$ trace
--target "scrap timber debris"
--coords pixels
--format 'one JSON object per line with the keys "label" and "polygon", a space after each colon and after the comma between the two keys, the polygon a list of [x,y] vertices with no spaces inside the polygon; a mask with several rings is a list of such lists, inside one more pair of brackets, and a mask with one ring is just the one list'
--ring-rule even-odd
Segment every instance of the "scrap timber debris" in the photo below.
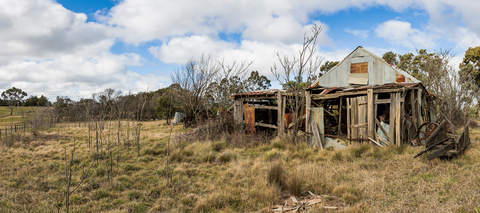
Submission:
{"label": "scrap timber debris", "polygon": [[317,205],[322,205],[323,208],[327,209],[331,209],[335,210],[340,208],[339,207],[331,206],[325,203],[322,199],[322,197],[326,197],[328,195],[316,195],[309,191],[308,190],[309,195],[302,197],[298,197],[297,199],[294,195],[289,197],[285,195],[283,196],[288,197],[284,200],[283,205],[273,205],[272,208],[272,212],[276,213],[285,212],[302,212],[311,208],[312,206]]}

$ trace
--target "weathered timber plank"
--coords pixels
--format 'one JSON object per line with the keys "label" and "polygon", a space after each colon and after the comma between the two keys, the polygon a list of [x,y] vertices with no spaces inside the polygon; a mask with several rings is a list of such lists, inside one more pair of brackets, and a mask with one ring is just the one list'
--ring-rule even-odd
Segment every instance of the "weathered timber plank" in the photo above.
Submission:
{"label": "weathered timber plank", "polygon": [[[375,104],[386,104],[386,103],[390,104],[391,100],[389,99],[377,99],[379,100],[375,100]],[[403,102],[404,102],[404,98],[401,98],[400,101]]]}
{"label": "weathered timber plank", "polygon": [[282,101],[282,97],[281,93],[277,93],[277,108],[278,106],[277,113],[277,120],[278,134],[279,136],[283,135],[284,131],[284,123],[283,106],[284,108]]}
{"label": "weathered timber plank", "polygon": [[[306,103],[306,119],[305,123],[306,127],[306,132],[311,132],[310,113],[311,115],[311,102],[312,104],[311,97],[311,92],[309,91],[305,91]],[[310,136],[308,136],[307,139],[307,141],[311,141],[309,139]]]}
{"label": "weathered timber plank", "polygon": [[350,126],[353,128],[364,128],[368,127],[368,124],[367,123],[363,123],[361,124],[357,124]]}
{"label": "weathered timber plank", "polygon": [[338,98],[340,99],[339,107],[338,112],[339,110],[338,127],[338,135],[342,135],[341,127],[342,119],[342,107],[343,97]]}
{"label": "weathered timber plank", "polygon": [[453,141],[437,149],[430,153],[429,160],[431,160],[449,151],[450,150],[455,148],[455,142]]}
{"label": "weathered timber plank", "polygon": [[446,138],[446,124],[444,120],[432,133],[429,137],[429,138],[426,139],[425,144],[426,147],[429,147],[435,143],[436,141],[440,141]]}
{"label": "weathered timber plank", "polygon": [[371,138],[375,138],[375,123],[374,118],[375,120],[374,107],[374,98],[373,91],[372,89],[368,89],[367,92],[367,120],[368,128],[367,126],[368,137]]}
{"label": "weathered timber plank", "polygon": [[401,144],[401,108],[400,97],[400,93],[398,92],[394,95],[396,96],[395,107],[396,112],[395,113],[395,119],[396,123],[395,128],[395,135],[396,139],[395,142],[399,147]]}
{"label": "weathered timber plank", "polygon": [[278,129],[278,127],[274,125],[270,124],[267,124],[263,123],[255,122],[255,126],[267,127],[268,128]]}
{"label": "weathered timber plank", "polygon": [[394,138],[395,132],[395,109],[396,103],[395,105],[396,98],[394,94],[396,93],[392,93],[391,95],[391,99],[389,117],[389,136],[388,140],[393,144],[395,144],[395,136]]}
{"label": "weathered timber plank", "polygon": [[318,129],[317,124],[315,121],[315,120],[312,119],[311,123],[314,135],[315,140],[317,145],[320,149],[324,149],[323,148],[322,142],[320,138],[320,134]]}
{"label": "weathered timber plank", "polygon": [[[346,98],[347,106],[346,111],[347,109],[347,138],[351,138],[351,120],[350,115],[351,117],[351,111],[350,98]],[[349,139],[348,143],[350,144],[351,142]]]}
{"label": "weathered timber plank", "polygon": [[379,122],[377,118],[375,118],[375,121],[377,125],[378,125],[381,130],[385,135],[387,138],[390,138],[389,134],[387,132],[383,127],[380,122]]}
{"label": "weathered timber plank", "polygon": [[254,108],[259,109],[263,109],[274,110],[278,110],[278,106],[267,106],[259,105],[255,105]]}

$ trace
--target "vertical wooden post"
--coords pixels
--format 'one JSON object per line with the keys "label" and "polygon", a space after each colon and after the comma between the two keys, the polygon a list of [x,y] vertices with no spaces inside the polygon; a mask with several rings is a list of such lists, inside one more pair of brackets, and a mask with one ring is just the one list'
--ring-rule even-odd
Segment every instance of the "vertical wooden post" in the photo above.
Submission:
{"label": "vertical wooden post", "polygon": [[417,124],[419,128],[422,124],[421,107],[422,102],[421,104],[422,96],[422,90],[420,89],[418,89],[417,92],[418,93],[417,98],[417,105],[416,103],[417,111],[416,109],[417,113]]}
{"label": "vertical wooden post", "polygon": [[283,104],[282,96],[281,92],[277,92],[277,103],[278,107],[277,112],[278,116],[277,117],[278,135],[281,136],[284,132],[284,124],[283,110]]}
{"label": "vertical wooden post", "polygon": [[[351,125],[351,137],[355,139],[359,138],[358,137],[358,128],[354,125],[358,124],[358,102],[357,104],[358,100],[357,97],[353,97],[352,99],[351,97]],[[355,141],[351,141],[352,144]]]}
{"label": "vertical wooden post", "polygon": [[[312,127],[310,122],[311,106],[311,92],[309,91],[305,91],[306,107],[305,127],[305,131],[309,133],[311,133]],[[307,142],[308,142],[312,141],[310,139],[311,135],[310,134],[308,138],[307,136]]]}
{"label": "vertical wooden post", "polygon": [[341,128],[342,118],[342,111],[343,97],[338,98],[340,99],[339,102],[339,108],[338,110],[339,112],[338,117],[339,115],[338,124],[338,135],[341,136],[342,134]]}
{"label": "vertical wooden post", "polygon": [[398,147],[399,146],[401,145],[401,135],[400,131],[401,123],[401,117],[400,119],[401,111],[400,107],[401,105],[401,101],[400,92],[397,92],[396,94],[395,109],[396,109],[395,116],[396,114],[395,119],[396,123],[395,128],[396,143]]}
{"label": "vertical wooden post", "polygon": [[376,102],[377,102],[378,98],[378,94],[374,94],[374,121],[375,125],[373,126],[375,127],[374,130],[375,140],[378,141],[377,128],[375,121],[375,120],[377,117],[378,112],[377,109],[378,111],[378,106]]}
{"label": "vertical wooden post", "polygon": [[416,128],[414,129],[418,129],[417,126],[418,128],[417,121],[417,108],[415,104],[415,90],[411,90],[410,95],[410,99],[412,112],[412,116],[411,117],[413,121],[413,126]]}
{"label": "vertical wooden post", "polygon": [[[282,105],[282,124],[284,131],[285,129],[285,125],[286,119],[285,117],[287,105],[286,102],[286,96],[284,96],[282,95],[283,100]],[[288,128],[286,131],[288,132]]]}
{"label": "vertical wooden post", "polygon": [[396,108],[395,110],[396,104],[395,105],[396,100],[396,96],[395,93],[390,93],[391,98],[390,104],[389,123],[389,136],[390,138],[388,139],[389,141],[392,145],[395,144],[395,116],[396,118],[395,114]]}
{"label": "vertical wooden post", "polygon": [[375,118],[374,111],[374,100],[373,89],[367,89],[367,133],[368,137],[374,139],[375,137],[375,126],[376,126],[374,118]]}
{"label": "vertical wooden post", "polygon": [[[346,97],[347,106],[346,110],[347,108],[347,138],[351,138],[351,131],[350,126],[351,120],[350,116],[351,116],[350,108],[351,108],[350,102],[350,98],[348,97]],[[351,143],[351,141],[348,141],[349,146]]]}

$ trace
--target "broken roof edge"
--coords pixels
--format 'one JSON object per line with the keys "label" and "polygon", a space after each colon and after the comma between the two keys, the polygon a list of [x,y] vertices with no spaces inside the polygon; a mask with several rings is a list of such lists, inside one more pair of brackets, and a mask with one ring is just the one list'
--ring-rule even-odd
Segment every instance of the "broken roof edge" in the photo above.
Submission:
{"label": "broken roof edge", "polygon": [[424,83],[418,82],[420,83],[392,83],[381,85],[354,85],[343,87],[323,87],[319,86],[313,87],[308,88],[307,91],[313,91],[323,89],[320,94],[315,94],[318,95],[322,95],[333,94],[334,91],[349,92],[357,91],[371,89],[388,89],[407,88],[411,88],[416,86],[420,86],[423,90],[427,92],[427,94],[432,96],[437,99],[437,96],[433,93],[428,90],[427,89],[423,84]]}
{"label": "broken roof edge", "polygon": [[260,90],[248,92],[235,94],[231,95],[231,99],[234,99],[238,97],[245,97],[256,96],[260,96],[264,95],[266,96],[270,95],[274,95],[278,92],[283,92],[286,90],[280,89],[267,89],[265,90]]}

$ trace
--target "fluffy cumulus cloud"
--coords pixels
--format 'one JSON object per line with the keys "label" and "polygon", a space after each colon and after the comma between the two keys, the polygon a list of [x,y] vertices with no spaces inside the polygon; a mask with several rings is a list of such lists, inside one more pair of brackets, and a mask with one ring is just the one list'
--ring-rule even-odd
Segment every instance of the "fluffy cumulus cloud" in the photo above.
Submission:
{"label": "fluffy cumulus cloud", "polygon": [[140,55],[132,53],[126,53],[118,55],[113,54],[109,51],[115,40],[115,29],[109,26],[92,22],[88,22],[85,14],[72,12],[55,2],[48,0],[31,0],[27,1],[1,1],[0,18],[0,90],[4,90],[14,86],[19,87],[33,95],[47,95],[50,99],[56,96],[87,97],[94,93],[110,87],[117,89],[136,92],[146,90],[147,85],[154,89],[163,86],[158,82],[165,81],[164,77],[153,75],[141,75],[127,70],[128,66],[141,66],[143,61]]}
{"label": "fluffy cumulus cloud", "polygon": [[[352,0],[341,1],[321,0],[305,0],[300,2],[292,0],[245,0],[241,1],[193,0],[162,1],[152,0],[122,0],[109,10],[98,11],[95,15],[95,22],[88,22],[86,14],[69,11],[53,0],[24,0],[20,1],[0,0],[0,90],[15,86],[22,88],[31,94],[45,94],[51,97],[62,95],[73,97],[85,97],[109,87],[126,91],[144,91],[148,85],[151,90],[161,87],[161,82],[168,82],[169,78],[153,74],[141,74],[128,70],[133,66],[141,66],[148,62],[141,55],[133,53],[114,54],[110,50],[115,43],[119,41],[128,45],[141,46],[153,41],[162,45],[148,47],[148,52],[165,64],[181,64],[193,57],[198,57],[203,54],[210,54],[215,59],[224,59],[228,61],[249,59],[254,61],[252,68],[271,78],[270,67],[278,61],[276,53],[290,56],[296,54],[300,48],[304,33],[309,33],[312,23],[321,26],[323,30],[318,39],[320,54],[330,61],[342,60],[352,49],[336,49],[330,34],[330,26],[318,20],[311,20],[315,15],[331,14],[352,8],[364,9],[376,6],[384,6],[400,12],[412,7],[426,12],[429,21],[417,27],[404,20],[386,20],[371,30],[377,38],[386,40],[396,48],[438,48],[437,41],[450,40],[462,51],[471,46],[480,45],[480,29],[479,14],[476,8],[480,8],[480,1],[428,0]],[[370,39],[368,29],[344,29],[344,31],[362,39]],[[233,41],[220,38],[224,35],[239,35]],[[381,54],[387,49],[372,46],[373,52]],[[328,53],[321,50],[326,46],[333,50]]]}
{"label": "fluffy cumulus cloud", "polygon": [[431,38],[431,36],[420,30],[411,27],[411,23],[397,20],[390,20],[380,24],[375,30],[375,35],[397,45],[402,45],[408,48],[414,49],[415,48],[434,48],[435,44]]}

